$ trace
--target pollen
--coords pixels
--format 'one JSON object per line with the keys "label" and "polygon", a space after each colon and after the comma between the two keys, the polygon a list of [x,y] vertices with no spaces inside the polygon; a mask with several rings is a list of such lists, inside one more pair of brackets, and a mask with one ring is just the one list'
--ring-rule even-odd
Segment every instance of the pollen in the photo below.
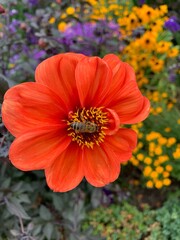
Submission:
{"label": "pollen", "polygon": [[67,128],[68,136],[71,136],[73,142],[76,142],[79,146],[83,148],[84,147],[92,148],[92,150],[95,144],[99,146],[104,140],[106,134],[105,131],[108,127],[108,114],[102,107],[98,108],[94,107],[90,107],[92,108],[86,109],[87,108],[78,109],[74,112],[70,112],[69,115],[67,122]]}

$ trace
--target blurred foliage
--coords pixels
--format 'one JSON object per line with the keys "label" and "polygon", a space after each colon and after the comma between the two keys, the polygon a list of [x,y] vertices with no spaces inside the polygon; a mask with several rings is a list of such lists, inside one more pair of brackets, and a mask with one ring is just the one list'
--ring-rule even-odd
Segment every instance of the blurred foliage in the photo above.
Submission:
{"label": "blurred foliage", "polygon": [[92,226],[94,235],[100,234],[103,237],[108,240],[117,240],[122,239],[135,240],[139,240],[143,239],[148,240],[165,240],[169,239],[174,240],[178,240],[180,235],[180,222],[178,217],[180,213],[179,204],[180,206],[180,196],[178,191],[177,195],[172,198],[171,197],[165,202],[164,206],[156,210],[152,210],[145,204],[143,211],[138,210],[136,207],[126,202],[122,202],[121,204],[117,205],[112,205],[107,208],[103,207],[100,207],[90,212],[86,220],[83,224],[83,229],[89,228],[89,225]]}

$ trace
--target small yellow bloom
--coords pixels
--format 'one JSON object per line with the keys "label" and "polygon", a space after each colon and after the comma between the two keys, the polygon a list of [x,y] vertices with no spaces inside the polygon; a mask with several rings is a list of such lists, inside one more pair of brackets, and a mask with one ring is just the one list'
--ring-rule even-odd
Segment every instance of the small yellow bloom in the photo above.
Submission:
{"label": "small yellow bloom", "polygon": [[148,188],[152,188],[153,186],[153,181],[149,180],[146,184],[146,185]]}
{"label": "small yellow bloom", "polygon": [[149,166],[147,166],[144,168],[143,175],[147,177],[148,176],[149,176],[152,171],[152,168]]}
{"label": "small yellow bloom", "polygon": [[167,98],[168,96],[169,95],[165,92],[163,92],[161,96],[164,98]]}
{"label": "small yellow bloom", "polygon": [[168,109],[169,110],[173,108],[174,104],[172,103],[168,103],[167,107]]}
{"label": "small yellow bloom", "polygon": [[172,44],[171,42],[161,41],[157,43],[157,47],[156,51],[159,53],[166,53],[169,49]]}
{"label": "small yellow bloom", "polygon": [[168,11],[168,6],[166,5],[160,5],[159,7],[160,11],[162,14],[163,15],[167,13]]}
{"label": "small yellow bloom", "polygon": [[157,114],[158,113],[164,112],[163,111],[162,107],[157,107],[156,110]]}
{"label": "small yellow bloom", "polygon": [[180,119],[178,119],[177,122],[180,126]]}
{"label": "small yellow bloom", "polygon": [[150,175],[150,176],[152,179],[156,179],[158,177],[158,173],[156,171],[152,171]]}
{"label": "small yellow bloom", "polygon": [[156,147],[154,151],[156,155],[161,155],[162,153],[163,152],[161,147],[159,146],[157,147]]}
{"label": "small yellow bloom", "polygon": [[171,184],[171,180],[169,178],[165,178],[164,180],[163,178],[163,185],[168,186]]}
{"label": "small yellow bloom", "polygon": [[154,63],[150,65],[152,71],[155,72],[160,72],[163,68],[164,64],[164,60],[160,59],[156,59]]}
{"label": "small yellow bloom", "polygon": [[169,172],[171,172],[173,168],[171,165],[168,165],[164,168]]}
{"label": "small yellow bloom", "polygon": [[67,15],[66,13],[62,13],[62,15],[60,15],[60,19],[64,19],[68,16]]}
{"label": "small yellow bloom", "polygon": [[53,17],[52,16],[49,20],[50,25],[51,24],[55,23],[55,20],[57,20]]}
{"label": "small yellow bloom", "polygon": [[171,128],[167,127],[163,130],[166,132],[171,132]]}
{"label": "small yellow bloom", "polygon": [[167,143],[167,139],[165,137],[162,137],[158,138],[158,143],[161,145],[165,145]]}
{"label": "small yellow bloom", "polygon": [[165,170],[162,174],[164,178],[165,178],[169,177],[170,173],[166,171]]}
{"label": "small yellow bloom", "polygon": [[58,25],[58,30],[62,32],[64,32],[66,30],[67,26],[68,25],[64,22],[60,22]]}
{"label": "small yellow bloom", "polygon": [[75,9],[73,7],[69,7],[66,9],[66,13],[69,15],[73,15],[75,13]]}
{"label": "small yellow bloom", "polygon": [[152,163],[152,159],[149,157],[145,157],[144,162],[145,164],[150,165]]}
{"label": "small yellow bloom", "polygon": [[156,180],[155,183],[155,187],[158,189],[162,188],[163,184],[163,182],[159,180]]}
{"label": "small yellow bloom", "polygon": [[155,167],[157,168],[155,169],[158,174],[161,174],[164,170],[165,169],[161,166],[157,166],[159,167]]}
{"label": "small yellow bloom", "polygon": [[144,155],[142,153],[138,153],[140,154],[136,154],[138,155],[136,156],[138,160],[142,161],[144,159]]}
{"label": "small yellow bloom", "polygon": [[167,51],[167,56],[171,58],[173,58],[177,56],[178,56],[179,52],[179,50],[178,49],[174,47],[174,48],[169,49],[168,53]]}
{"label": "small yellow bloom", "polygon": [[171,137],[167,139],[167,147],[171,147],[172,145],[176,143],[176,139],[173,137]]}

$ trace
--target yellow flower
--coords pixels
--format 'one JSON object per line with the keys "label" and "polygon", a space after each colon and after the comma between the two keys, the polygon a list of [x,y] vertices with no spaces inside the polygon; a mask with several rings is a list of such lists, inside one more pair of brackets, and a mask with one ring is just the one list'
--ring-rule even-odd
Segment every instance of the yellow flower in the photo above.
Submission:
{"label": "yellow flower", "polygon": [[62,13],[62,15],[60,15],[60,19],[64,19],[68,16],[67,15],[66,13]]}
{"label": "yellow flower", "polygon": [[161,155],[162,153],[163,152],[161,147],[159,146],[157,147],[156,147],[154,151],[156,155]]}
{"label": "yellow flower", "polygon": [[149,157],[145,157],[144,162],[145,164],[150,165],[152,163],[152,159]]}
{"label": "yellow flower", "polygon": [[155,167],[157,168],[155,169],[158,174],[161,174],[164,170],[165,169],[161,166],[157,166],[159,167]]}
{"label": "yellow flower", "polygon": [[175,105],[172,103],[168,103],[167,107],[169,111],[171,109],[173,109],[171,108]]}
{"label": "yellow flower", "polygon": [[69,15],[73,15],[75,13],[75,9],[73,7],[69,7],[66,9],[66,13]]}
{"label": "yellow flower", "polygon": [[152,188],[153,186],[153,181],[149,180],[146,184],[146,185],[148,188]]}
{"label": "yellow flower", "polygon": [[177,122],[180,126],[180,119],[178,119]]}
{"label": "yellow flower", "polygon": [[134,166],[138,166],[139,164],[139,162],[133,155],[130,160],[130,161]]}
{"label": "yellow flower", "polygon": [[173,168],[171,165],[168,165],[164,168],[169,172],[171,172]]}
{"label": "yellow flower", "polygon": [[156,159],[153,164],[155,166],[159,166],[161,163],[162,162],[158,159]]}
{"label": "yellow flower", "polygon": [[143,175],[147,177],[148,176],[149,176],[152,171],[152,168],[149,166],[147,166],[144,168]]}
{"label": "yellow flower", "polygon": [[164,60],[160,59],[156,59],[153,63],[150,63],[151,70],[154,72],[160,72],[162,69],[164,65]]}
{"label": "yellow flower", "polygon": [[136,154],[138,155],[136,156],[138,160],[142,161],[144,159],[144,155],[142,153],[138,153],[140,154]]}
{"label": "yellow flower", "polygon": [[[171,132],[171,128],[167,127],[163,130],[166,132]],[[166,138],[166,140],[167,140],[167,139]]]}
{"label": "yellow flower", "polygon": [[159,53],[166,53],[169,49],[172,44],[171,42],[161,41],[157,43],[157,47],[156,51]]}
{"label": "yellow flower", "polygon": [[145,32],[143,36],[139,39],[140,43],[142,49],[146,49],[147,51],[151,51],[155,49],[156,41],[156,35],[152,34],[154,33],[149,32]]}
{"label": "yellow flower", "polygon": [[167,51],[167,56],[171,58],[173,58],[177,56],[178,56],[179,52],[179,50],[178,49],[174,47],[174,48],[169,49],[168,53]]}
{"label": "yellow flower", "polygon": [[169,177],[170,173],[166,171],[165,170],[162,174],[164,178],[165,178]]}
{"label": "yellow flower", "polygon": [[163,15],[167,13],[168,12],[168,8],[167,5],[160,5],[159,8],[160,10],[159,11],[161,15]]}
{"label": "yellow flower", "polygon": [[64,32],[66,30],[67,26],[68,25],[64,22],[60,22],[58,25],[58,30],[62,32]]}
{"label": "yellow flower", "polygon": [[148,23],[157,17],[156,12],[154,9],[145,4],[142,7],[142,8],[137,9],[137,15],[139,18],[142,25],[143,23],[143,25]]}
{"label": "yellow flower", "polygon": [[150,176],[152,179],[156,179],[158,177],[158,173],[156,171],[152,171],[150,175]]}
{"label": "yellow flower", "polygon": [[173,137],[171,137],[167,139],[167,145],[166,143],[167,147],[171,147],[172,145],[176,143],[176,139]]}
{"label": "yellow flower", "polygon": [[158,143],[161,145],[165,145],[167,143],[167,139],[165,137],[162,137],[158,138]]}
{"label": "yellow flower", "polygon": [[55,20],[57,20],[53,17],[52,16],[49,20],[50,25],[51,24],[55,23]]}
{"label": "yellow flower", "polygon": [[177,151],[173,152],[173,155],[174,159],[179,159],[180,157],[180,151],[176,150]]}
{"label": "yellow flower", "polygon": [[157,107],[156,110],[157,114],[158,113],[164,112],[163,111],[162,107]]}
{"label": "yellow flower", "polygon": [[162,188],[163,184],[163,182],[159,180],[156,180],[155,183],[155,187],[158,189]]}
{"label": "yellow flower", "polygon": [[168,186],[171,184],[171,180],[169,178],[165,178],[164,180],[163,178],[163,185]]}
{"label": "yellow flower", "polygon": [[165,92],[163,92],[161,96],[164,98],[167,98],[168,96],[169,95]]}

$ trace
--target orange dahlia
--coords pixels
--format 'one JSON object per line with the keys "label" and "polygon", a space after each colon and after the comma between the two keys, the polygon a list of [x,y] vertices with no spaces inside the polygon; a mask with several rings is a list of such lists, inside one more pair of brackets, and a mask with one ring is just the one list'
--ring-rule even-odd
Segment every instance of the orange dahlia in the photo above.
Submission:
{"label": "orange dahlia", "polygon": [[82,180],[85,177],[88,182],[94,186],[99,187],[103,186],[112,182],[118,178],[120,171],[120,164],[130,158],[133,150],[136,146],[137,138],[136,134],[133,130],[124,128],[123,125],[136,123],[145,119],[149,115],[150,104],[147,98],[142,95],[137,85],[133,69],[126,63],[120,61],[118,57],[112,54],[108,54],[102,59],[98,57],[87,57],[81,54],[69,53],[65,53],[51,57],[40,63],[36,70],[35,75],[36,82],[27,82],[13,87],[6,92],[2,108],[2,115],[3,121],[8,130],[16,137],[10,148],[9,157],[14,166],[24,171],[44,169],[48,186],[55,191],[62,192],[68,191],[76,187]]}

